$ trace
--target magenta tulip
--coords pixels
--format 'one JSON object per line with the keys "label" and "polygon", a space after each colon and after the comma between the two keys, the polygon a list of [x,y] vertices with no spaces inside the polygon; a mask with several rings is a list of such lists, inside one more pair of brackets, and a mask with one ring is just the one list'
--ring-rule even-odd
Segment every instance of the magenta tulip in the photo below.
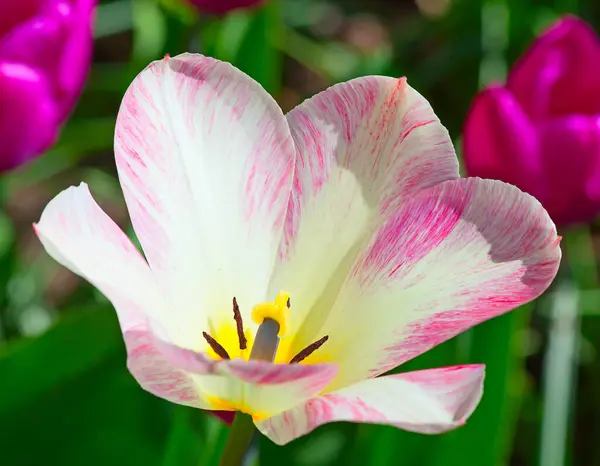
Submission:
{"label": "magenta tulip", "polygon": [[253,7],[261,4],[265,0],[187,0],[193,5],[202,13],[207,13],[217,15],[223,15],[235,9]]}
{"label": "magenta tulip", "polygon": [[97,0],[9,0],[0,3],[0,170],[7,170],[20,166],[43,152],[55,142],[61,126],[72,110],[81,92],[90,63],[92,46],[92,12]]}
{"label": "magenta tulip", "polygon": [[464,132],[464,158],[468,175],[499,179],[517,186],[536,197],[549,212],[554,221],[561,226],[590,221],[600,212],[600,41],[592,29],[583,21],[574,17],[566,17],[556,23],[538,38],[510,72],[505,86],[494,85],[484,90],[476,97],[467,117]]}

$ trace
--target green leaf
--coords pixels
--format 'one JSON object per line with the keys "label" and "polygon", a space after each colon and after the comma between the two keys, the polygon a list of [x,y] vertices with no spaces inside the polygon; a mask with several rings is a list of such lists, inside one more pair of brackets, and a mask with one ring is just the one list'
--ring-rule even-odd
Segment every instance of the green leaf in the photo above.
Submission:
{"label": "green leaf", "polygon": [[97,39],[125,32],[132,28],[133,21],[131,5],[131,0],[118,0],[110,3],[102,4],[98,5],[96,11],[96,19],[94,27],[94,38]]}
{"label": "green leaf", "polygon": [[167,22],[157,2],[153,0],[133,0],[133,29],[134,33],[133,52],[133,58],[134,62],[146,64],[160,57],[167,40]]}
{"label": "green leaf", "polygon": [[195,417],[199,420],[198,411],[189,407],[179,406],[174,406],[172,412],[173,417],[169,434],[163,456],[161,466],[172,466],[199,465],[198,458],[200,458],[203,452],[203,446],[199,439],[199,431],[194,430],[193,421]]}
{"label": "green leaf", "polygon": [[470,331],[471,342],[468,363],[484,363],[486,367],[486,376],[482,401],[465,425],[452,432],[442,435],[429,464],[439,466],[459,465],[464,466],[498,466],[506,463],[511,449],[519,405],[524,387],[524,364],[523,337],[531,312],[531,305],[528,305],[479,325]]}
{"label": "green leaf", "polygon": [[60,323],[38,338],[20,340],[10,345],[0,353],[0,372],[2,376],[2,395],[0,399],[0,416],[33,402],[39,397],[54,391],[63,384],[82,374],[90,367],[101,363],[108,358],[122,353],[122,343],[115,314],[111,309],[105,307],[94,309],[82,309],[63,318]]}
{"label": "green leaf", "polygon": [[79,310],[64,319],[47,333],[36,339],[20,341],[10,346],[0,357],[0,369],[3,385],[0,400],[0,423],[11,428],[0,429],[0,448],[3,464],[14,466],[28,466],[34,464],[59,464],[63,466],[77,466],[83,464],[94,466],[143,464],[147,466],[159,465],[170,421],[170,404],[143,391],[126,369],[124,348],[114,312],[107,308]]}
{"label": "green leaf", "polygon": [[280,39],[282,32],[281,16],[279,2],[275,1],[270,1],[253,13],[245,34],[236,55],[233,60],[233,64],[260,83],[269,93],[273,95],[280,91],[282,76],[282,58],[276,46]]}

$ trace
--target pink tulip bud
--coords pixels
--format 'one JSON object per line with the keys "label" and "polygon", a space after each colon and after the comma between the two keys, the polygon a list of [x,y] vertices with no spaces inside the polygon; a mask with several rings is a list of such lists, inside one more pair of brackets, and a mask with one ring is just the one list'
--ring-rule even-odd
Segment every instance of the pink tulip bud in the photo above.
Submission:
{"label": "pink tulip bud", "polygon": [[514,184],[537,198],[549,212],[555,222],[562,226],[592,220],[600,211],[600,42],[594,31],[583,21],[575,17],[566,17],[556,23],[538,38],[510,72],[505,86],[495,85],[484,90],[474,100],[464,127],[464,157],[468,175],[499,179]]}
{"label": "pink tulip bud", "polygon": [[265,0],[187,0],[193,5],[202,13],[208,13],[216,15],[222,15],[236,9],[256,6],[261,4]]}
{"label": "pink tulip bud", "polygon": [[92,46],[92,12],[97,0],[13,0],[0,2],[0,170],[9,170],[27,162],[47,149],[55,142],[61,126],[72,110],[81,92],[90,63]]}

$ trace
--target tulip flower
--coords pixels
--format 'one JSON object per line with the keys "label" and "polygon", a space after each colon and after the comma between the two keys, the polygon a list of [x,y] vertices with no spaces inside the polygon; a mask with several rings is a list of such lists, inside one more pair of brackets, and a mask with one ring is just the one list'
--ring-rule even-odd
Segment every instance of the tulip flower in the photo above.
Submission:
{"label": "tulip flower", "polygon": [[223,15],[237,9],[253,7],[262,4],[264,0],[187,0],[201,12],[217,15]]}
{"label": "tulip flower", "polygon": [[86,184],[68,188],[47,205],[35,230],[50,256],[103,291],[116,308],[128,353],[128,368],[144,389],[172,402],[209,410],[239,411],[250,414],[259,431],[282,445],[328,422],[345,421],[387,424],[415,432],[438,433],[462,425],[481,399],[484,368],[478,364],[389,375],[385,373],[480,322],[508,311],[539,296],[555,277],[561,254],[554,224],[537,199],[504,182],[459,177],[457,159],[448,134],[425,99],[401,79],[371,76],[339,84],[309,99],[284,116],[277,104],[255,81],[231,65],[194,53],[154,62],[137,76],[125,94],[116,123],[115,156],[121,185],[144,256],[94,201]]}
{"label": "tulip flower", "polygon": [[464,159],[468,175],[494,178],[511,183],[539,199],[559,227],[590,221],[600,212],[600,41],[592,29],[579,18],[567,17],[558,22],[538,38],[510,72],[505,86],[492,85],[477,96],[467,117],[464,129]]}
{"label": "tulip flower", "polygon": [[90,65],[92,44],[92,13],[96,0],[10,0],[0,2],[0,118],[0,170],[7,170],[20,166],[45,151],[55,142],[61,126],[70,114],[81,92]]}

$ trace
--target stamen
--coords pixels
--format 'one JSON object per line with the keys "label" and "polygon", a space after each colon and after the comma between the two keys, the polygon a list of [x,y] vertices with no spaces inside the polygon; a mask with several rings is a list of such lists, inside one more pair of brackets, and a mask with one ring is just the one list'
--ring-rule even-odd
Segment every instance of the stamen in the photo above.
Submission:
{"label": "stamen", "polygon": [[239,348],[244,351],[247,347],[247,340],[245,334],[244,334],[242,317],[240,311],[236,298],[234,296],[233,301],[233,307],[234,319],[236,323],[239,342]]}
{"label": "stamen", "polygon": [[296,363],[300,362],[309,356],[315,351],[321,347],[328,339],[328,334],[320,339],[306,347],[290,360],[290,364]]}
{"label": "stamen", "polygon": [[207,333],[206,332],[202,332],[202,334],[205,339],[217,355],[223,359],[225,359],[229,360],[230,358],[229,354],[227,352],[224,347],[219,344],[216,340]]}

